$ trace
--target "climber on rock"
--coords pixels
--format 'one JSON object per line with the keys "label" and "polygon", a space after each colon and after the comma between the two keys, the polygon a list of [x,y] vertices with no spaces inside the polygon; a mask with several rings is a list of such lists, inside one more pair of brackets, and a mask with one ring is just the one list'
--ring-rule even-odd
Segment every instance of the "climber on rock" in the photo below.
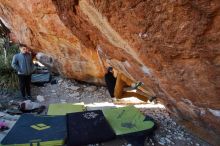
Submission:
{"label": "climber on rock", "polygon": [[156,96],[152,96],[152,94],[141,91],[144,90],[143,88],[141,89],[138,88],[144,84],[141,82],[134,83],[131,79],[127,78],[126,76],[121,73],[117,73],[117,78],[115,77],[113,68],[112,67],[108,67],[107,72],[105,75],[105,79],[107,87],[111,97],[114,99],[115,96],[117,100],[118,99],[119,99],[127,97],[135,97],[141,100],[146,102],[148,100],[151,102],[156,99]]}
{"label": "climber on rock", "polygon": [[105,75],[105,80],[109,93],[112,98],[116,97],[114,96],[114,92],[116,81],[116,77],[114,77],[114,72],[112,67],[108,67],[107,72]]}

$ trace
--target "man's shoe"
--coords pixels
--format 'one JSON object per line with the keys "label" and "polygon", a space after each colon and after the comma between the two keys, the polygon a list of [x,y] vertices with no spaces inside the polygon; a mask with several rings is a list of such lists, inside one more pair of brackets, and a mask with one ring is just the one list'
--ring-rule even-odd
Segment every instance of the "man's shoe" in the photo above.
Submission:
{"label": "man's shoe", "polygon": [[21,98],[23,100],[28,100],[26,96],[23,97],[22,95]]}
{"label": "man's shoe", "polygon": [[117,100],[115,97],[110,99],[112,99],[112,102],[116,102]]}
{"label": "man's shoe", "polygon": [[154,101],[154,99],[155,101],[157,97],[155,96],[151,96],[149,99],[150,102]]}
{"label": "man's shoe", "polygon": [[117,98],[113,97],[115,98],[112,98],[112,102],[115,103],[120,102],[122,100]]}
{"label": "man's shoe", "polygon": [[136,89],[140,86],[144,84],[142,82],[138,82],[136,83],[135,84],[133,88]]}
{"label": "man's shoe", "polygon": [[35,101],[31,96],[27,96],[26,99],[27,100]]}

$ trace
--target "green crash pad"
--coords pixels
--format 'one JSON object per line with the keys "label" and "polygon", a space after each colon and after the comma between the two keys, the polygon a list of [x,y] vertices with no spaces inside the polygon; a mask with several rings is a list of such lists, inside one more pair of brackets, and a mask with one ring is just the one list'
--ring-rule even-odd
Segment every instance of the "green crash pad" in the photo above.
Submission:
{"label": "green crash pad", "polygon": [[124,135],[137,132],[147,131],[153,129],[155,124],[152,120],[145,120],[145,116],[136,108],[133,106],[128,106],[126,107],[118,108],[104,109],[103,112],[107,120],[117,135]]}
{"label": "green crash pad", "polygon": [[47,115],[66,115],[68,113],[72,113],[85,111],[85,108],[84,103],[74,103],[76,104],[70,103],[59,103],[57,104],[50,104],[49,106]]}

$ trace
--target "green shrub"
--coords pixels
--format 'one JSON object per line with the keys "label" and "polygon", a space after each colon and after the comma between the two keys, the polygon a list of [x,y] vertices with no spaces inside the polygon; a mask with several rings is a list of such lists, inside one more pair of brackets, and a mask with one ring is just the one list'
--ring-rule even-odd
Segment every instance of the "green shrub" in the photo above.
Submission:
{"label": "green shrub", "polygon": [[19,52],[18,45],[16,44],[11,44],[9,48],[7,50],[7,56],[6,60],[7,60],[5,63],[5,59],[3,45],[4,42],[2,41],[0,41],[0,88],[8,88],[17,89],[18,85],[18,78],[15,71],[14,70],[11,66],[12,59],[14,55],[15,54]]}

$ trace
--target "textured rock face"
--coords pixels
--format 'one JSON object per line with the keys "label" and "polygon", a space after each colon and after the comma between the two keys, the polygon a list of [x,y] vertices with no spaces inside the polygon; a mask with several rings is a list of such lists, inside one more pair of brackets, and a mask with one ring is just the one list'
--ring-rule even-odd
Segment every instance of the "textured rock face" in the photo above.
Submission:
{"label": "textured rock face", "polygon": [[35,51],[43,52],[53,58],[53,63],[60,73],[68,77],[91,82],[101,83],[106,64],[110,64],[119,71],[123,72],[127,76],[136,81],[142,81],[152,94],[156,94],[159,98],[174,115],[189,121],[193,120],[195,125],[200,126],[214,134],[220,135],[220,45],[220,0],[183,1],[185,0],[173,1],[157,0],[153,1],[145,0],[128,1],[118,0],[67,0],[63,1],[57,0],[32,0],[28,1],[24,0],[0,0],[0,16],[15,35],[18,40],[28,45]]}

